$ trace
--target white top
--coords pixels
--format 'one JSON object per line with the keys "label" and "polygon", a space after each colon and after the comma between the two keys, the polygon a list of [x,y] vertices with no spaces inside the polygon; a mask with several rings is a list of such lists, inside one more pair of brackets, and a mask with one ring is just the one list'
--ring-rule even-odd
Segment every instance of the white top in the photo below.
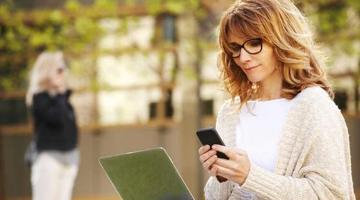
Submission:
{"label": "white top", "polygon": [[293,100],[288,100],[284,98],[265,101],[250,101],[241,108],[240,113],[239,121],[236,126],[236,147],[246,151],[252,163],[254,163],[259,166],[272,172],[274,171],[276,162],[278,146],[284,124],[288,113],[292,104]]}

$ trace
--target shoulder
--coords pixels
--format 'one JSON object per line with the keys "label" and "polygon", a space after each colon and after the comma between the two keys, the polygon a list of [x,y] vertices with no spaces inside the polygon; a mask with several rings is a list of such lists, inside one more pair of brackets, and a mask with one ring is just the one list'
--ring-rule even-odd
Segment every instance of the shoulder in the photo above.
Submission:
{"label": "shoulder", "polygon": [[294,98],[298,98],[303,99],[310,101],[312,100],[315,102],[320,102],[318,101],[327,102],[333,102],[333,101],[329,95],[324,89],[319,86],[313,86],[304,89]]}
{"label": "shoulder", "polygon": [[234,99],[226,100],[223,104],[219,110],[216,120],[216,129],[226,145],[230,146],[234,146],[235,136],[235,132],[234,132],[236,124],[238,118],[238,114],[240,109],[240,101],[239,97]]}
{"label": "shoulder", "polygon": [[41,101],[54,100],[64,98],[68,99],[72,94],[72,90],[66,90],[64,93],[60,94],[51,95],[49,92],[45,91],[34,94],[33,99],[35,102],[36,100]]}
{"label": "shoulder", "polygon": [[344,119],[340,110],[338,107],[330,97],[326,91],[320,87],[316,86],[314,87],[310,87],[305,89],[301,92],[295,97],[295,101],[297,101],[296,106],[294,106],[294,111],[299,114],[296,116],[302,116],[307,118],[315,128],[315,123],[320,123],[333,126],[337,124],[342,125],[344,124]]}
{"label": "shoulder", "polygon": [[218,119],[227,118],[229,117],[237,114],[240,108],[240,98],[236,97],[237,98],[231,99],[225,100],[225,101],[221,106],[217,114],[217,117]]}
{"label": "shoulder", "polygon": [[34,103],[40,101],[45,101],[50,99],[51,97],[49,93],[47,92],[41,92],[34,94],[33,99]]}
{"label": "shoulder", "polygon": [[330,96],[328,94],[325,90],[318,86],[311,86],[313,87],[309,87],[302,90],[295,98],[299,98],[314,99],[318,99],[320,98],[322,100],[331,100]]}
{"label": "shoulder", "polygon": [[325,90],[319,87],[310,87],[305,89],[296,96],[294,100],[294,103],[288,114],[284,130],[286,135],[284,141],[294,144],[299,141],[300,141],[301,146],[312,146],[315,142],[317,147],[331,142],[335,140],[342,141],[342,138],[347,135],[347,126],[341,112]]}
{"label": "shoulder", "polygon": [[226,127],[229,123],[231,124],[237,117],[239,113],[240,109],[240,100],[239,98],[235,98],[233,99],[229,99],[224,102],[220,108],[217,115],[217,123],[218,125],[227,124]]}
{"label": "shoulder", "polygon": [[334,109],[338,110],[338,108],[327,92],[325,90],[318,86],[313,86],[305,89],[300,92],[294,99],[299,104],[303,106],[305,106],[309,108],[318,110],[319,109]]}
{"label": "shoulder", "polygon": [[48,92],[44,91],[36,93],[35,92],[34,97],[49,97],[50,96]]}

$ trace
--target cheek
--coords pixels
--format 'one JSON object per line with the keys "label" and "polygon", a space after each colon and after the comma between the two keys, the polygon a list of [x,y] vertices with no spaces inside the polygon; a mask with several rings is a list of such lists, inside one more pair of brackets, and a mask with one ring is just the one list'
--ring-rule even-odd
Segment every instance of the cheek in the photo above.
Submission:
{"label": "cheek", "polygon": [[277,67],[278,63],[277,59],[272,49],[267,49],[263,52],[265,53],[260,57],[258,59],[260,63],[258,64],[262,64],[264,67],[265,65],[267,69],[272,71],[273,70]]}
{"label": "cheek", "polygon": [[275,57],[273,56],[274,57],[269,57],[267,64],[268,62],[268,69],[271,71],[275,70],[277,67],[278,63]]}
{"label": "cheek", "polygon": [[58,75],[54,75],[52,78],[52,81],[55,82],[56,82],[60,79]]}
{"label": "cheek", "polygon": [[277,61],[277,59],[275,53],[271,47],[267,46],[265,46],[263,50],[264,55],[262,57],[262,62],[264,62],[268,63],[272,65],[276,65]]}
{"label": "cheek", "polygon": [[59,73],[61,74],[57,74],[54,76],[58,79],[63,79],[64,77],[64,73]]}
{"label": "cheek", "polygon": [[53,82],[51,83],[57,85],[62,83],[63,81],[64,83],[64,77],[63,76],[59,74],[55,74],[52,78],[51,82]]}

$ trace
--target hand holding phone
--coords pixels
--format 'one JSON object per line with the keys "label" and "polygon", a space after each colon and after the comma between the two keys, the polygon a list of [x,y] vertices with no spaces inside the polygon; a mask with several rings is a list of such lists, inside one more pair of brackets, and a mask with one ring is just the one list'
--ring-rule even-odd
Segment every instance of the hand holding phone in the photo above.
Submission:
{"label": "hand holding phone", "polygon": [[[196,133],[202,145],[209,145],[211,149],[212,145],[217,144],[225,146],[224,143],[221,138],[217,132],[214,128],[205,128],[197,131]],[[216,154],[218,158],[226,159],[230,159],[225,154],[221,152],[217,152]],[[219,182],[224,182],[228,180],[225,178],[220,176],[216,176],[216,177]]]}
{"label": "hand holding phone", "polygon": [[[211,149],[212,145],[217,144],[225,146],[221,138],[217,132],[214,128],[206,128],[202,129],[199,129],[196,133],[202,145],[209,145]],[[221,152],[217,152],[217,156],[220,158],[227,159],[229,159],[225,154]]]}

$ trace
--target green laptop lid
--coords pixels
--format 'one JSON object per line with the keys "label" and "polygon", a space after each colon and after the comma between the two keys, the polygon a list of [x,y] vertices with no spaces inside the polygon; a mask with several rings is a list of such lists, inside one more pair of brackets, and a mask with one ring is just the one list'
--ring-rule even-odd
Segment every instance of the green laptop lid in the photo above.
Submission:
{"label": "green laptop lid", "polygon": [[115,188],[121,196],[123,200],[192,200],[194,199],[176,169],[166,151],[162,148],[157,148],[146,150],[107,157],[103,157],[99,159],[101,165]]}

